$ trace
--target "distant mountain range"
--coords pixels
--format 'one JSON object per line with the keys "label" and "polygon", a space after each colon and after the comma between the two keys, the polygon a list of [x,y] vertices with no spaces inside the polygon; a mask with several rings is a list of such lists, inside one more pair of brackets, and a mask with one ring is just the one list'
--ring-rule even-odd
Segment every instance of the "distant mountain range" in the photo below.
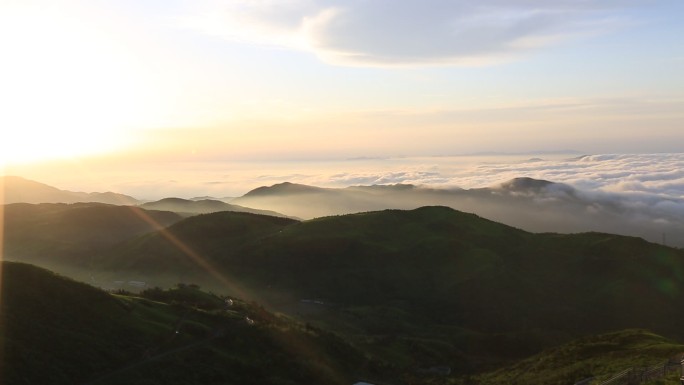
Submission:
{"label": "distant mountain range", "polygon": [[307,219],[326,216],[389,209],[411,209],[431,205],[439,205],[477,214],[496,221],[534,232],[557,232],[566,233],[596,231],[642,237],[654,242],[662,242],[666,239],[667,244],[684,247],[684,218],[675,210],[671,210],[671,200],[640,200],[625,194],[580,190],[566,184],[528,178],[516,178],[496,186],[472,189],[438,189],[404,184],[390,185],[356,186],[344,188],[322,188],[290,183],[282,183],[267,187],[261,187],[231,201],[232,204],[284,213],[295,217]]}
{"label": "distant mountain range", "polygon": [[16,176],[0,176],[0,188],[4,188],[4,204],[19,203],[63,203],[94,202],[121,205],[135,205],[139,203],[137,199],[126,195],[110,192],[99,193],[99,192],[90,193],[61,190],[51,186]]}
{"label": "distant mountain range", "polygon": [[169,211],[187,215],[194,215],[225,211],[244,212],[266,215],[277,216],[285,216],[274,211],[254,209],[231,204],[219,200],[211,199],[206,199],[190,200],[178,198],[165,198],[158,201],[143,203],[139,207],[149,210],[158,210]]}
{"label": "distant mountain range", "polygon": [[138,205],[145,209],[172,211],[184,216],[223,211],[234,211],[306,219],[335,215],[390,209],[413,209],[424,206],[439,205],[477,214],[490,219],[529,231],[567,233],[593,231],[613,233],[639,237],[684,248],[684,218],[671,206],[684,204],[684,200],[675,201],[671,198],[640,199],[624,194],[580,190],[566,184],[528,178],[518,178],[487,188],[463,189],[458,188],[440,189],[405,184],[389,185],[355,186],[344,188],[324,188],[286,182],[257,188],[227,203],[219,199],[196,199],[167,198],[158,201],[144,203],[125,195],[113,193],[87,193],[66,191],[18,177],[4,177],[6,203],[20,202],[31,203],[49,203],[100,202],[119,205]]}

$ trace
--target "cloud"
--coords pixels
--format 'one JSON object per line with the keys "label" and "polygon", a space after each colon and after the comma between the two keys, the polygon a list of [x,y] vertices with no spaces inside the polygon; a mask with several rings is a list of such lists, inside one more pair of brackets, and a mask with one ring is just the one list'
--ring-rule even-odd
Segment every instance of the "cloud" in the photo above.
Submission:
{"label": "cloud", "polygon": [[624,23],[621,12],[635,2],[617,0],[608,2],[595,0],[572,1],[516,0],[484,0],[475,2],[463,0],[344,0],[265,0],[257,1],[235,0],[227,2],[206,1],[199,7],[195,6],[191,16],[183,18],[183,24],[230,40],[274,45],[311,51],[323,60],[334,64],[372,66],[433,65],[475,65],[488,64],[510,59],[537,49],[571,38],[609,31]]}
{"label": "cloud", "polygon": [[592,204],[592,210],[622,212],[680,222],[684,207],[684,154],[616,154],[592,155],[570,158],[543,159],[535,158],[525,159],[521,156],[492,156],[485,158],[463,156],[447,157],[384,159],[366,163],[352,162],[348,163],[349,171],[327,173],[314,173],[298,182],[327,187],[341,187],[356,185],[408,183],[422,186],[449,189],[461,188],[466,189],[493,187],[514,178],[527,177],[561,183],[573,188],[551,185],[542,196],[530,191],[530,197],[543,200],[572,199]]}
{"label": "cloud", "polygon": [[[281,199],[271,196],[265,199],[251,197],[235,202],[252,207],[277,211],[304,218],[392,208],[409,209],[427,205],[442,205],[477,214],[489,219],[535,232],[577,232],[596,231],[642,237],[654,242],[662,242],[664,234],[669,245],[684,246],[684,154],[616,154],[564,157],[557,155],[531,155],[525,158],[521,155],[503,155],[373,159],[317,164],[309,163],[307,175],[299,174],[297,182],[322,187],[344,187],[356,185],[392,185],[398,183],[410,183],[424,188],[356,188],[321,191],[317,196],[308,195],[297,198],[290,195]],[[557,183],[547,183],[520,178],[514,183],[504,183],[522,177],[545,180]],[[276,180],[278,175],[294,175],[274,173],[268,177]]]}
{"label": "cloud", "polygon": [[430,171],[393,171],[395,172],[379,173],[343,173],[330,176],[330,182],[336,185],[350,186],[351,185],[369,185],[406,184],[421,184],[428,185],[443,184],[450,181],[438,172]]}

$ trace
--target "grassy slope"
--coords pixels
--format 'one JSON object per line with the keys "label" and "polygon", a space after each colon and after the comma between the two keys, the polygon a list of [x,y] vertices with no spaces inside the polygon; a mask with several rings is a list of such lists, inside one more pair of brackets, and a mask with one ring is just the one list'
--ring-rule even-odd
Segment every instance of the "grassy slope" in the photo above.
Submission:
{"label": "grassy slope", "polygon": [[[650,325],[653,312],[661,319],[679,314],[669,304],[681,295],[684,260],[683,252],[648,243],[638,239],[604,234],[535,235],[446,208],[433,207],[409,211],[389,211],[324,218],[300,223],[244,214],[226,213],[196,217],[171,227],[168,233],[209,262],[244,279],[295,293],[303,298],[320,298],[349,305],[375,305],[393,301],[403,301],[430,312],[433,318],[472,324],[490,330],[506,331],[541,325],[554,325],[560,328],[574,327],[600,315],[593,323],[607,330],[630,326],[673,328],[677,325]],[[155,234],[132,242],[115,251],[108,261],[109,265],[151,272],[161,268],[176,272],[201,271],[194,261],[161,234]],[[637,325],[620,323],[627,314]],[[448,309],[468,309],[459,313]]]}
{"label": "grassy slope", "polygon": [[587,337],[548,350],[512,365],[493,372],[469,378],[470,382],[486,384],[502,384],[555,385],[572,384],[585,378],[594,377],[598,380],[605,380],[614,374],[631,367],[646,367],[666,363],[669,358],[684,351],[684,345],[644,330],[631,329],[606,334]]}
{"label": "grassy slope", "polygon": [[4,252],[6,257],[22,260],[37,260],[61,262],[83,266],[90,261],[90,256],[134,236],[161,229],[180,220],[180,216],[171,212],[149,211],[129,206],[117,206],[94,203],[60,204],[39,204],[35,205],[18,203],[4,206],[5,229]]}
{"label": "grassy slope", "polygon": [[[318,219],[304,222],[242,213],[217,213],[188,218],[160,232],[140,236],[104,253],[99,268],[149,274],[166,273],[174,276],[174,281],[201,282],[205,287],[211,284],[210,276],[197,263],[198,257],[227,276],[269,299],[287,294],[294,302],[279,304],[285,310],[323,328],[337,330],[382,359],[390,359],[407,369],[446,364],[464,373],[530,355],[573,337],[632,327],[648,328],[669,336],[682,336],[676,321],[684,316],[680,305],[684,277],[682,252],[633,238],[594,233],[570,235],[533,234],[443,207],[429,207],[408,211],[391,210]],[[323,300],[326,306],[304,305],[295,302],[303,298]]]}
{"label": "grassy slope", "polygon": [[[302,383],[349,384],[356,375],[369,374],[368,361],[356,350],[332,334],[305,328],[283,317],[277,317],[256,306],[237,301],[229,310],[198,310],[186,302],[214,297],[206,294],[188,292],[189,288],[168,292],[171,304],[126,296],[114,296],[30,265],[4,262],[2,266],[2,317],[0,321],[2,356],[0,363],[0,382],[8,384],[34,384],[39,383],[62,384],[217,384],[222,383],[259,384],[298,384]],[[250,325],[244,321],[246,316],[254,320],[256,324]]]}
{"label": "grassy slope", "polygon": [[[570,235],[533,234],[443,207],[427,207],[409,211],[391,210],[316,219],[302,222],[236,213],[220,213],[191,218],[169,228],[169,233],[212,265],[263,294],[290,293],[293,298],[319,299],[333,305],[309,313],[297,306],[286,309],[292,313],[307,313],[305,318],[319,325],[350,333],[384,357],[393,356],[410,367],[440,363],[464,369],[483,366],[481,360],[508,360],[525,356],[573,337],[632,327],[648,328],[670,336],[683,336],[675,320],[684,317],[679,301],[684,283],[684,253],[634,238],[594,233]],[[108,265],[152,273],[160,268],[190,277],[190,270],[199,277],[203,272],[182,250],[157,233],[120,246],[107,260]],[[386,350],[387,340],[395,345]]]}

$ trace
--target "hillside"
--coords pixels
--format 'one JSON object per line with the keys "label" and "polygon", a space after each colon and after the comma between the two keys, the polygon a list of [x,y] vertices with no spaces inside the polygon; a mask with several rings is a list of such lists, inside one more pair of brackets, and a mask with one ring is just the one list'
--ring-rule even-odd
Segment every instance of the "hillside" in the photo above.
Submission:
{"label": "hillside", "polygon": [[[390,210],[321,218],[303,221],[246,213],[220,212],[181,219],[175,214],[104,205],[82,204],[74,205],[8,205],[8,247],[21,240],[24,250],[34,250],[76,267],[87,261],[88,275],[98,274],[104,287],[106,280],[144,281],[146,286],[170,286],[178,282],[197,283],[213,291],[256,301],[317,328],[337,332],[376,361],[392,363],[406,373],[436,366],[449,366],[457,374],[480,372],[514,362],[577,337],[630,328],[644,328],[674,339],[684,338],[677,321],[684,316],[681,306],[684,271],[684,252],[639,239],[602,233],[563,234],[535,234],[444,207],[426,207],[408,211]],[[139,214],[166,216],[173,224],[160,230],[131,233]],[[72,243],[72,248],[56,246]]]}
{"label": "hillside", "polygon": [[[0,382],[4,384],[174,384],[216,384],[220,383],[259,384],[350,384],[359,376],[383,374],[382,364],[368,362],[361,353],[334,335],[298,324],[284,317],[273,315],[256,306],[234,299],[228,308],[223,299],[201,292],[196,288],[184,286],[174,290],[149,293],[154,299],[108,294],[84,284],[78,283],[30,265],[4,262],[2,266],[2,282],[0,328],[0,343],[2,347]],[[193,305],[198,298],[209,299],[201,309]]]}
{"label": "hillside", "polygon": [[4,254],[6,259],[40,262],[49,262],[69,264],[73,266],[83,266],[89,264],[91,256],[132,237],[149,232],[159,230],[180,220],[180,216],[175,213],[142,209],[129,206],[119,206],[94,203],[60,204],[30,204],[18,203],[4,206],[5,233],[4,238]]}
{"label": "hillside", "polygon": [[[409,336],[391,338],[367,335],[365,339],[378,340],[372,343],[350,345],[334,334],[309,324],[303,325],[283,316],[270,313],[257,305],[220,297],[200,290],[199,286],[180,284],[168,290],[149,289],[134,297],[124,293],[113,295],[30,265],[2,262],[2,291],[0,295],[0,344],[4,352],[0,359],[0,383],[15,384],[198,384],[229,383],[252,384],[351,384],[362,378],[373,378],[382,383],[405,384],[569,384],[588,377],[605,378],[626,368],[660,364],[684,351],[684,346],[644,330],[625,330],[602,335],[589,336],[557,346],[525,359],[484,373],[463,376],[457,372],[447,377],[430,373],[429,366],[413,366],[400,362],[406,348],[419,350],[418,354],[434,359],[447,344]],[[367,357],[387,356],[395,359],[393,363]]]}
{"label": "hillside", "polygon": [[500,384],[555,385],[573,384],[584,379],[595,378],[597,382],[605,379],[628,368],[639,368],[669,364],[668,368],[675,374],[679,373],[679,362],[684,351],[684,345],[667,339],[647,331],[631,329],[583,338],[547,350],[514,364],[495,371],[470,378],[470,382],[495,385]]}
{"label": "hillside", "polygon": [[684,317],[681,307],[684,265],[684,252],[633,238],[600,233],[566,235],[530,233],[445,207],[426,207],[409,211],[392,210],[322,218],[303,222],[239,213],[219,213],[198,216],[181,221],[161,233],[151,234],[120,245],[99,262],[102,269],[130,271],[153,282],[165,280],[199,281],[218,290],[237,290],[242,295],[248,293],[273,308],[300,316],[315,325],[347,333],[350,338],[386,360],[391,355],[408,367],[445,363],[462,371],[479,370],[492,364],[521,358],[575,337],[628,328],[646,328],[676,339],[684,336],[676,320]]}
{"label": "hillside", "polygon": [[63,203],[94,202],[118,205],[134,205],[138,203],[137,199],[126,195],[110,192],[96,192],[90,193],[66,191],[38,182],[15,176],[0,176],[0,188],[4,189],[4,202],[0,202],[5,204],[20,203]]}

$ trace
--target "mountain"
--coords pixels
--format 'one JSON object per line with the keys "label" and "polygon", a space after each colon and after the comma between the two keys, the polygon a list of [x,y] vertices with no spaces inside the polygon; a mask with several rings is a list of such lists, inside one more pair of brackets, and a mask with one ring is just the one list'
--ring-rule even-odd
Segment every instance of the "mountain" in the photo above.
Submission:
{"label": "mountain", "polygon": [[77,203],[73,204],[53,203],[36,204],[16,203],[4,205],[4,240],[3,251],[6,259],[47,263],[52,267],[56,264],[69,265],[73,267],[86,267],[94,253],[98,253],[132,237],[161,229],[180,220],[181,216],[175,213],[143,209],[131,206],[120,206],[97,203]]}
{"label": "mountain", "polygon": [[530,191],[535,192],[542,192],[554,185],[563,186],[567,186],[544,180],[539,180],[527,177],[522,177],[516,178],[503,183],[499,186],[502,189],[514,192]]}
{"label": "mountain", "polygon": [[272,314],[255,304],[249,304],[237,299],[227,299],[203,292],[196,286],[181,285],[169,291],[157,289],[144,292],[141,296],[113,295],[30,265],[2,262],[2,287],[0,307],[0,340],[2,346],[0,382],[4,384],[165,384],[319,384],[346,385],[354,382],[358,377],[387,373],[382,364],[370,361],[358,350],[332,334],[297,323],[285,317]]}
{"label": "mountain", "polygon": [[209,200],[216,200],[228,203],[233,199],[236,197],[218,197],[206,196],[203,196],[199,197],[193,197],[189,199],[195,201],[208,199]]}
{"label": "mountain", "polygon": [[[255,301],[318,329],[335,332],[376,362],[392,363],[400,373],[419,373],[426,368],[449,366],[457,374],[475,373],[515,362],[578,337],[631,328],[643,328],[676,340],[684,337],[677,320],[683,319],[684,251],[646,242],[642,239],[603,233],[561,234],[549,233],[536,234],[444,207],[424,207],[410,211],[391,210],[327,217],[304,221],[238,212],[219,212],[180,219],[174,214],[160,212],[154,215],[171,215],[177,220],[160,230],[123,234],[129,222],[112,220],[131,208],[92,204],[62,205],[23,205],[9,205],[8,245],[16,251],[29,252],[42,263],[56,259],[72,266],[86,266],[90,274],[145,282],[146,287],[198,282],[212,291]],[[153,215],[137,207],[137,215]],[[104,236],[111,232],[120,234],[112,239]]]}
{"label": "mountain", "polygon": [[[2,346],[0,384],[166,384],[303,384],[344,385],[361,382],[426,385],[433,384],[571,384],[586,378],[606,379],[624,369],[656,365],[671,369],[673,382],[678,376],[679,362],[684,345],[645,330],[630,329],[576,339],[507,365],[498,365],[482,373],[466,375],[457,372],[445,377],[444,371],[451,371],[451,367],[409,367],[374,359],[379,346],[392,351],[394,360],[402,358],[403,350],[400,338],[383,338],[377,346],[357,346],[347,342],[340,336],[310,324],[303,324],[281,314],[272,314],[257,304],[204,292],[198,285],[179,284],[167,290],[152,288],[134,296],[124,292],[111,294],[31,265],[0,261],[2,288],[0,295],[0,342]],[[421,354],[434,358],[450,340],[434,344]],[[425,340],[415,338],[408,341],[411,349],[425,350]],[[365,335],[367,340],[378,336]]]}
{"label": "mountain", "polygon": [[278,184],[268,187],[260,187],[250,191],[243,196],[246,197],[261,197],[279,195],[302,194],[313,194],[326,191],[326,189],[310,186],[300,184],[296,184],[288,182]]}
{"label": "mountain", "polygon": [[669,244],[684,247],[684,220],[676,211],[671,209],[672,202],[667,200],[645,202],[626,194],[579,190],[566,184],[530,178],[516,178],[491,187],[468,189],[440,189],[401,184],[397,185],[356,186],[345,188],[322,188],[286,183],[257,188],[240,197],[234,199],[231,203],[258,209],[275,211],[298,218],[309,219],[326,216],[390,209],[415,209],[419,207],[439,205],[474,213],[493,220],[534,232],[557,232],[568,233],[592,231],[613,233],[644,238],[654,242],[661,242],[665,234]]}
{"label": "mountain", "polygon": [[[119,244],[94,264],[104,269],[134,272],[152,282],[163,279],[160,273],[175,279],[251,295],[273,308],[292,314],[299,314],[309,322],[353,335],[374,336],[351,340],[385,358],[402,350],[404,365],[420,367],[445,363],[462,371],[474,370],[486,363],[519,359],[574,337],[628,328],[645,328],[672,338],[684,337],[677,320],[684,317],[684,309],[680,306],[684,289],[684,252],[635,238],[602,233],[564,234],[535,234],[444,207],[425,207],[409,211],[391,210],[322,218],[301,222],[280,218],[226,212],[195,216],[172,225],[168,229]],[[383,350],[390,340],[392,351]]]}
{"label": "mountain", "polygon": [[139,203],[137,199],[126,195],[110,192],[99,193],[99,192],[92,193],[74,192],[63,190],[41,183],[33,181],[16,176],[0,176],[0,188],[4,189],[4,204],[19,203],[63,203],[94,202],[121,205],[134,205]]}
{"label": "mountain", "polygon": [[205,199],[189,200],[178,198],[165,198],[159,201],[149,202],[140,205],[143,209],[154,210],[170,211],[185,215],[189,215],[204,214],[223,211],[246,212],[250,213],[274,216],[285,216],[273,211],[253,209],[236,205],[226,203],[222,201],[211,199]]}

